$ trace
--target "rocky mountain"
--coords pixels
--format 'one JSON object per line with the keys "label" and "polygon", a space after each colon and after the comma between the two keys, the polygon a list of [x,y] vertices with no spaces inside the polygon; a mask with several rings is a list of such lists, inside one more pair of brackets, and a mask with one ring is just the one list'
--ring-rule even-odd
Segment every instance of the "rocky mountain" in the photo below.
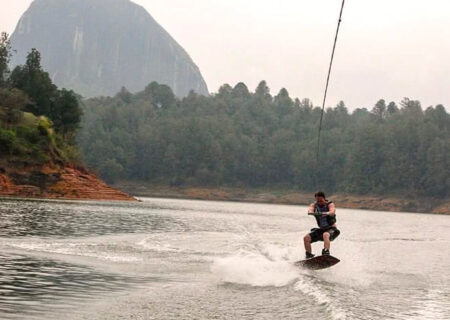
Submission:
{"label": "rocky mountain", "polygon": [[123,85],[130,91],[135,92],[141,90],[152,81],[169,85],[177,96],[182,97],[187,95],[191,90],[204,95],[208,94],[207,86],[198,68],[186,52],[151,16],[144,8],[127,0],[35,0],[21,18],[11,38],[12,47],[16,50],[11,65],[23,64],[27,53],[34,47],[42,53],[42,65],[49,73],[54,83],[60,87],[69,88],[86,97],[116,94]]}

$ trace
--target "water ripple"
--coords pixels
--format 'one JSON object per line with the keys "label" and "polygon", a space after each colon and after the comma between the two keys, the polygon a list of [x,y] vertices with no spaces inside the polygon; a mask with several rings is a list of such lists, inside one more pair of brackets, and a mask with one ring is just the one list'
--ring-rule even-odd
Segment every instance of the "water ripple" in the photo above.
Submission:
{"label": "water ripple", "polygon": [[96,202],[88,203],[45,201],[24,201],[0,200],[1,209],[0,216],[0,237],[31,236],[49,237],[54,236],[65,237],[101,235],[120,233],[179,231],[187,231],[188,229],[183,223],[170,217],[161,215],[157,211],[136,205],[132,206],[120,203],[100,207]]}
{"label": "water ripple", "polygon": [[19,316],[38,314],[44,309],[60,309],[68,306],[58,304],[58,300],[69,297],[73,304],[101,295],[105,295],[118,290],[122,290],[137,285],[142,281],[131,277],[100,273],[91,268],[47,259],[40,259],[18,254],[0,254],[0,311],[3,319]]}

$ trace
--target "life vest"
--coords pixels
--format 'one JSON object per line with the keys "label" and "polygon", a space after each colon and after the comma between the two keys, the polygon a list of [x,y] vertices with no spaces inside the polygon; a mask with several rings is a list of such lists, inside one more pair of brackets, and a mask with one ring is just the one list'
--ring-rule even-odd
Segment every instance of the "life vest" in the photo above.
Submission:
{"label": "life vest", "polygon": [[[315,206],[315,213],[328,212],[329,210],[329,205],[333,202],[331,201],[326,200],[326,204],[322,206],[320,206],[316,201]],[[336,222],[336,215],[332,216],[328,215],[324,218],[326,218],[328,226],[329,227],[333,226]],[[322,228],[320,218],[321,218],[320,215],[315,215],[316,220],[319,227],[320,228]]]}

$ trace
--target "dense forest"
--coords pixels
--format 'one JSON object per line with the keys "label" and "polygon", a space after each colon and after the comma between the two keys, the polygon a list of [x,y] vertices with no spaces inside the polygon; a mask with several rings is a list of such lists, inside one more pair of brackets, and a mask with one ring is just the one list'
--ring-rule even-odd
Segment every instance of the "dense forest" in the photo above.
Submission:
{"label": "dense forest", "polygon": [[29,54],[25,64],[9,70],[8,65],[12,52],[7,35],[3,33],[0,39],[0,165],[10,164],[26,166],[54,161],[63,163],[79,161],[77,142],[81,147],[84,161],[110,183],[119,180],[143,181],[158,184],[183,185],[296,188],[303,191],[312,191],[320,186],[330,192],[414,195],[448,197],[450,192],[450,116],[442,105],[422,109],[420,102],[405,98],[398,104],[379,100],[374,106],[357,109],[350,113],[343,102],[325,111],[319,164],[316,160],[317,133],[321,110],[308,99],[292,99],[284,88],[274,97],[263,80],[253,93],[241,82],[235,86],[223,85],[215,95],[203,96],[193,92],[179,101],[168,86],[152,82],[141,92],[133,94],[123,88],[116,96],[95,98],[82,101],[74,92],[56,87],[41,66],[39,52],[33,49]]}
{"label": "dense forest", "polygon": [[321,187],[330,192],[440,196],[450,196],[450,116],[442,105],[422,109],[420,102],[406,98],[398,104],[380,100],[373,106],[357,109],[350,113],[343,102],[325,111],[319,164],[316,160],[317,133],[321,110],[308,99],[292,99],[284,88],[274,97],[263,80],[254,92],[250,92],[244,83],[239,83],[234,87],[224,84],[215,95],[207,97],[192,92],[185,98],[178,100],[168,86],[151,83],[141,92],[132,94],[124,88],[114,97],[101,97],[84,101],[83,127],[78,137],[85,161],[108,181],[127,180],[152,182],[157,184],[256,187],[285,187],[308,191]]}
{"label": "dense forest", "polygon": [[73,163],[79,161],[79,153],[75,138],[81,119],[82,111],[79,105],[79,100],[75,93],[64,89],[60,90],[52,82],[47,72],[42,69],[40,53],[34,49],[28,54],[25,65],[16,67],[11,71],[8,66],[12,53],[7,33],[2,33],[0,37],[0,169],[4,166],[21,166],[40,165],[50,162],[64,163],[69,162]]}

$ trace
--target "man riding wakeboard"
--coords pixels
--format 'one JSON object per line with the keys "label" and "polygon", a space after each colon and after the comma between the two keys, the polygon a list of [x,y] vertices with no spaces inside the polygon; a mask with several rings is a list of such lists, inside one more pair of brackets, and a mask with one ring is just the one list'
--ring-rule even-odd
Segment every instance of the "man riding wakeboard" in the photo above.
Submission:
{"label": "man riding wakeboard", "polygon": [[312,258],[315,256],[311,251],[311,243],[322,241],[324,242],[324,248],[322,251],[322,255],[330,255],[330,242],[337,238],[340,233],[336,226],[336,209],[333,202],[327,200],[323,191],[317,191],[315,195],[316,202],[311,204],[308,211],[308,215],[313,215],[316,219],[319,228],[313,228],[310,233],[304,236],[304,244],[306,252],[306,259]]}

